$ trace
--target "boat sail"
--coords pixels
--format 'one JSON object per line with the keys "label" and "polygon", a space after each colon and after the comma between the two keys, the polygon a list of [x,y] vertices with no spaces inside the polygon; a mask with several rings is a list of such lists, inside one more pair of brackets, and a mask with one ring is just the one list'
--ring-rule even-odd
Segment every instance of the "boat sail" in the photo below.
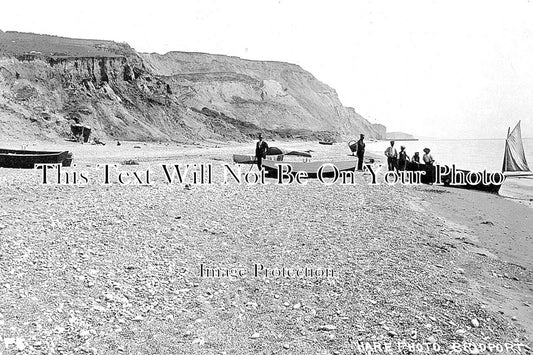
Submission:
{"label": "boat sail", "polygon": [[501,196],[518,200],[533,201],[533,175],[528,166],[525,155],[521,135],[520,120],[512,131],[508,130],[503,163],[503,172],[505,176],[505,180],[499,192]]}
{"label": "boat sail", "polygon": [[513,130],[508,129],[508,131],[505,148],[502,171],[505,173],[530,172],[526,159],[523,145],[521,135],[521,129],[520,125],[521,121],[519,121]]}

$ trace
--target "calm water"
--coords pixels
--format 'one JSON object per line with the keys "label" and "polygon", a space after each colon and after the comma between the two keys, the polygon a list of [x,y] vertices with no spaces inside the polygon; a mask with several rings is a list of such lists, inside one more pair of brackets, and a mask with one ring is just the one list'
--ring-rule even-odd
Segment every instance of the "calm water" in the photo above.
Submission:
{"label": "calm water", "polygon": [[[399,152],[401,145],[405,146],[408,156],[411,157],[413,153],[418,151],[420,155],[420,159],[422,162],[423,149],[426,147],[431,149],[431,153],[437,164],[445,165],[450,165],[455,164],[457,168],[473,170],[501,171],[505,144],[505,139],[490,139],[476,140],[431,140],[409,141],[399,141],[395,142],[395,146]],[[387,141],[367,142],[367,151],[384,156],[384,151],[391,144]],[[527,161],[530,168],[533,169],[533,138],[528,139],[524,138],[523,143]]]}

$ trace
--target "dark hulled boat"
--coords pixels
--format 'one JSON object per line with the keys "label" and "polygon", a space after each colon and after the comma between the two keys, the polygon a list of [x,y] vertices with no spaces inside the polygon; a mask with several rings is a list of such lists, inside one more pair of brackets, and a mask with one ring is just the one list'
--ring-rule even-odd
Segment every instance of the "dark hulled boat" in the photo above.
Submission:
{"label": "dark hulled boat", "polygon": [[[478,183],[453,184],[452,172],[441,175],[441,181],[446,186],[483,191],[493,193],[499,193],[502,186],[506,181],[510,180],[517,185],[516,181],[523,182],[518,179],[528,182],[530,186],[532,185],[533,175],[528,166],[525,155],[521,135],[520,120],[512,131],[508,129],[505,145],[503,164],[502,171],[499,175],[504,177],[503,182],[498,179],[497,183],[488,183],[486,184],[481,181]],[[409,170],[426,170],[425,165],[421,164],[411,163]],[[423,183],[435,182],[435,177],[437,176],[437,172],[433,170],[432,175],[433,179],[426,177],[422,179]],[[483,174],[462,169],[455,169],[456,173],[461,173],[465,176],[470,173]],[[503,195],[509,194],[507,190]],[[519,193],[523,194],[523,190]]]}
{"label": "dark hulled boat", "polygon": [[[442,176],[442,181],[445,186],[455,187],[475,190],[487,192],[492,193],[498,193],[501,187],[502,180],[499,184],[492,183],[484,184],[482,181],[476,184],[464,183],[466,184],[457,185],[451,184],[451,174],[447,174]],[[461,173],[465,176],[473,172],[466,170],[460,169],[456,169],[456,171]]]}
{"label": "dark hulled boat", "polygon": [[0,167],[7,168],[29,169],[33,169],[36,164],[62,164],[62,166],[70,166],[72,161],[72,153],[68,151],[40,151],[24,150],[0,149]]}
{"label": "dark hulled boat", "polygon": [[[408,162],[407,167],[407,171],[425,171],[425,175],[422,175],[420,183],[421,182],[425,184],[436,183],[438,179],[441,185],[458,188],[470,189],[494,193],[498,193],[498,192],[502,184],[492,184],[494,183],[485,184],[481,181],[475,184],[471,184],[466,182],[463,184],[454,184],[452,178],[452,169],[448,167],[449,173],[439,175],[437,170],[441,167],[437,165],[431,167],[432,171],[429,171],[425,164],[413,162]],[[480,173],[462,169],[455,169],[455,173],[462,174],[465,178],[470,173],[482,174]]]}

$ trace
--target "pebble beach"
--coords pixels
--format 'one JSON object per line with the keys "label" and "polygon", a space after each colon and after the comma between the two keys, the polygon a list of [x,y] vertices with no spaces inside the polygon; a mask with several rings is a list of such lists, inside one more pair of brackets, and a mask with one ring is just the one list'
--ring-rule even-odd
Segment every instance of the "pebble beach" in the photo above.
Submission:
{"label": "pebble beach", "polygon": [[[124,142],[119,146],[112,142],[104,146],[71,143],[30,145],[28,149],[71,150],[76,166],[64,169],[64,173],[83,172],[89,177],[84,184],[41,184],[41,170],[0,169],[0,354],[330,354],[385,353],[398,354],[417,353],[482,354],[489,345],[506,347],[507,353],[531,354],[533,331],[533,210],[528,206],[493,195],[438,186],[369,185],[369,173],[356,173],[354,184],[324,184],[312,179],[305,185],[279,185],[267,177],[267,184],[220,183],[224,163],[233,166],[231,154],[252,154],[253,144],[208,143],[189,145]],[[167,184],[160,164],[212,164],[216,180],[210,184]],[[353,160],[345,143],[328,146],[302,142],[272,142],[279,147],[313,151],[313,160]],[[152,184],[130,184],[102,184],[102,164],[116,165],[119,171],[153,171]],[[11,142],[12,148],[19,148],[25,142]],[[242,174],[257,168],[242,167]]]}

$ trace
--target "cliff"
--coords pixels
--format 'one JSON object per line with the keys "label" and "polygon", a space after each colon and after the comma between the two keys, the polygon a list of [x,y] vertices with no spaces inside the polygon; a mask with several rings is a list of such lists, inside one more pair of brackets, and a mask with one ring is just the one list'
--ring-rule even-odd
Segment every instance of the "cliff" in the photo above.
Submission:
{"label": "cliff", "polygon": [[401,132],[387,132],[386,134],[386,138],[390,140],[410,140],[417,139],[412,135],[407,133]]}
{"label": "cliff", "polygon": [[335,91],[298,66],[286,63],[246,60],[234,57],[197,53],[170,52],[165,55],[138,53],[126,44],[95,40],[84,40],[14,32],[0,32],[0,137],[53,139],[70,136],[70,123],[81,123],[91,126],[95,135],[103,139],[164,140],[180,141],[214,139],[221,140],[244,140],[261,130],[271,137],[333,138],[356,137],[360,132],[375,138],[385,138],[385,126],[371,124],[352,109],[342,106]]}

